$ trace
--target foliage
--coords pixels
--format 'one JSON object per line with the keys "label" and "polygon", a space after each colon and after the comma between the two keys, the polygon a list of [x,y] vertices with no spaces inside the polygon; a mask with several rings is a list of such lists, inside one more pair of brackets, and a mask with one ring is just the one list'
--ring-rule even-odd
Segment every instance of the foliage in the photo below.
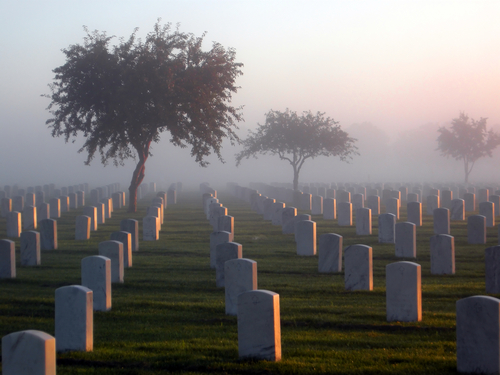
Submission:
{"label": "foliage", "polygon": [[136,190],[144,178],[145,162],[149,156],[152,142],[159,142],[161,133],[166,131],[170,132],[172,144],[182,147],[191,146],[191,154],[202,167],[208,164],[204,159],[213,152],[221,159],[220,151],[222,141],[226,136],[233,142],[239,140],[234,131],[237,122],[242,120],[241,109],[230,106],[232,94],[237,92],[236,79],[241,73],[242,64],[235,62],[235,51],[214,43],[209,51],[202,51],[203,38],[171,29],[170,24],[161,25],[159,20],[144,41],[136,37],[137,28],[128,40],[120,39],[118,45],[111,46],[112,37],[97,31],[87,34],[82,45],[76,44],[62,50],[66,57],[66,63],[54,70],[54,81],[50,86],[51,90],[49,110],[52,116],[46,123],[52,131],[53,136],[76,140],[77,135],[82,134],[86,139],[80,150],[88,152],[87,165],[99,152],[103,165],[111,159],[116,166],[128,158],[139,159],[130,186],[130,212],[136,210]]}
{"label": "foliage", "polygon": [[270,110],[266,115],[266,124],[260,124],[255,132],[249,131],[250,135],[242,141],[244,149],[236,155],[237,165],[241,163],[242,159],[259,154],[265,154],[278,155],[281,160],[286,160],[292,165],[294,172],[294,189],[298,189],[298,178],[301,169],[307,159],[322,156],[337,156],[344,161],[356,152],[355,139],[349,137],[347,133],[341,129],[337,122],[329,117],[324,118],[324,113],[303,112],[300,116],[288,109],[284,112]]}
{"label": "foliage", "polygon": [[458,160],[463,160],[464,165],[465,181],[467,183],[470,174],[476,161],[481,158],[488,156],[492,157],[492,152],[500,143],[500,135],[491,130],[486,129],[487,118],[482,118],[478,121],[471,119],[464,113],[460,113],[459,117],[452,120],[451,128],[439,127],[438,132],[440,133],[437,139],[438,145],[438,149],[443,156],[452,157]]}

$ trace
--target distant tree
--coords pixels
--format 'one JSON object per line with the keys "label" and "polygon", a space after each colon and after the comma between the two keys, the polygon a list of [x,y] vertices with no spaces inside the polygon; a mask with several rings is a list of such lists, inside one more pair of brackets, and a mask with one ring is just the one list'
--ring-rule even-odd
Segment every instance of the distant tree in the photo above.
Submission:
{"label": "distant tree", "polygon": [[110,46],[112,38],[97,31],[87,34],[82,45],[76,44],[62,50],[66,57],[66,63],[54,70],[55,76],[51,88],[49,111],[53,117],[46,121],[54,136],[64,136],[66,142],[82,134],[86,139],[79,152],[85,151],[89,154],[86,162],[88,166],[98,151],[105,166],[110,159],[116,165],[123,165],[124,159],[131,158],[137,161],[130,185],[129,212],[135,212],[137,203],[137,189],[145,177],[145,162],[151,154],[151,142],[159,142],[161,132],[169,131],[171,136],[170,142],[181,147],[191,146],[191,154],[202,167],[209,163],[203,159],[213,152],[222,160],[220,153],[222,140],[227,136],[232,143],[239,140],[234,130],[237,122],[242,120],[241,109],[230,106],[232,94],[237,92],[236,79],[241,73],[242,64],[235,62],[235,51],[214,43],[209,51],[202,51],[203,38],[171,29],[170,24],[161,25],[159,20],[144,41],[136,37],[137,28],[128,40],[120,39],[118,45]]}
{"label": "distant tree", "polygon": [[247,159],[251,156],[257,157],[257,154],[265,154],[278,155],[280,159],[288,161],[293,166],[293,186],[294,190],[298,189],[299,174],[306,160],[320,156],[338,156],[343,161],[355,154],[357,149],[354,145],[355,139],[349,137],[347,133],[341,129],[337,122],[321,113],[305,112],[300,116],[288,109],[284,112],[270,110],[266,115],[265,125],[258,124],[256,132],[249,131],[249,136],[242,141],[244,149],[236,155],[237,165],[241,163],[243,157]]}
{"label": "distant tree", "polygon": [[438,145],[438,149],[443,156],[450,157],[463,161],[465,176],[465,183],[468,183],[470,174],[476,161],[481,158],[488,156],[492,157],[492,152],[500,143],[500,135],[491,130],[486,129],[487,118],[482,118],[478,121],[471,119],[464,113],[460,113],[459,118],[452,119],[451,128],[439,127],[438,132],[440,133],[437,139]]}

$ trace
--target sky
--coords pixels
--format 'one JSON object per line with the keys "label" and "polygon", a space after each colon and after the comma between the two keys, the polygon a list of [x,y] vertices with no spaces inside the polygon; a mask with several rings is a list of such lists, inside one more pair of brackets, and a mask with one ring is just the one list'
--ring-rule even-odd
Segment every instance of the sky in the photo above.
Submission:
{"label": "sky", "polygon": [[[0,126],[0,184],[16,182],[26,186],[54,182],[63,186],[87,181],[102,185],[118,181],[128,185],[134,165],[128,161],[125,167],[101,166],[97,159],[89,167],[83,165],[85,154],[77,154],[83,140],[66,144],[62,138],[53,138],[44,122],[49,118],[47,93],[54,76],[52,70],[65,62],[61,49],[83,42],[84,26],[126,39],[137,26],[139,36],[149,33],[159,17],[165,23],[180,24],[180,30],[198,35],[206,32],[206,49],[214,41],[236,50],[237,61],[244,64],[243,74],[236,82],[241,88],[232,100],[235,106],[243,105],[244,123],[240,123],[238,133],[242,138],[264,120],[268,110],[320,111],[333,118],[347,131],[353,124],[370,123],[388,140],[384,147],[392,147],[409,138],[408,134],[431,124],[445,126],[462,111],[474,118],[487,117],[489,126],[500,126],[500,1],[379,1],[207,0],[159,1],[72,0],[0,0]],[[222,181],[244,182],[261,180],[291,182],[291,167],[275,158],[267,157],[242,162],[241,167],[235,168],[234,155],[239,149],[226,145],[222,152],[225,164],[210,156],[208,169],[199,167],[186,150],[175,149],[169,142],[168,134],[164,134],[160,143],[153,146],[153,156],[146,164],[146,181],[173,182],[180,180],[189,182],[206,181],[214,185]],[[399,175],[391,175],[372,166],[369,174],[359,160],[345,166],[335,161],[317,159],[311,163],[301,180],[330,182],[348,180],[385,179],[397,179]],[[459,162],[443,161],[447,173],[433,172],[432,178],[462,179]],[[427,179],[424,167],[414,179]],[[401,164],[401,178],[410,179],[412,175],[404,172]],[[423,151],[435,148],[422,145]],[[437,138],[437,133],[429,136],[430,140]]]}

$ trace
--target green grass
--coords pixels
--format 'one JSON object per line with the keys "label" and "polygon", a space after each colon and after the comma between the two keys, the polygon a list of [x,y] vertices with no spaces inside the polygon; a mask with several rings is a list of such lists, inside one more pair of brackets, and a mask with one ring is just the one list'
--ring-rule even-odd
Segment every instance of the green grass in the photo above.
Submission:
{"label": "green grass", "polygon": [[[423,227],[417,228],[417,261],[422,267],[423,320],[415,323],[386,322],[385,305],[385,265],[402,259],[394,257],[394,245],[377,243],[377,218],[373,217],[373,236],[356,236],[354,227],[339,227],[335,222],[313,217],[317,224],[317,234],[337,233],[343,236],[344,247],[356,243],[373,246],[374,291],[344,291],[343,274],[318,274],[316,257],[297,257],[293,235],[283,235],[280,228],[262,220],[247,204],[226,193],[218,194],[221,201],[235,219],[235,241],[243,245],[243,257],[258,261],[258,288],[274,291],[280,295],[282,346],[282,362],[238,360],[237,317],[224,315],[224,289],[215,287],[215,271],[209,268],[209,238],[212,230],[203,213],[200,193],[186,192],[178,196],[178,204],[167,207],[159,242],[140,242],[140,251],[133,253],[133,267],[125,270],[125,283],[112,285],[112,311],[94,313],[94,352],[73,352],[57,354],[57,374],[157,374],[174,373],[197,374],[405,374],[456,373],[455,304],[458,299],[484,293],[484,248],[497,245],[497,228],[488,228],[488,245],[467,245],[466,222],[452,222],[452,234],[455,238],[456,256],[456,274],[451,276],[430,275],[429,237],[433,235],[432,218],[424,214]],[[109,239],[111,232],[118,230],[120,221],[127,217],[141,221],[151,197],[139,202],[139,213],[131,215],[124,209],[118,210],[86,241],[74,241],[74,222],[81,209],[65,213],[58,221],[59,249],[42,252],[42,265],[37,267],[20,267],[19,240],[16,240],[17,278],[0,281],[0,337],[19,330],[36,329],[54,335],[54,292],[58,287],[80,283],[80,263],[82,258],[97,254],[98,243]],[[4,218],[0,222],[0,238],[6,238]],[[400,222],[406,218],[406,211],[402,208]]]}

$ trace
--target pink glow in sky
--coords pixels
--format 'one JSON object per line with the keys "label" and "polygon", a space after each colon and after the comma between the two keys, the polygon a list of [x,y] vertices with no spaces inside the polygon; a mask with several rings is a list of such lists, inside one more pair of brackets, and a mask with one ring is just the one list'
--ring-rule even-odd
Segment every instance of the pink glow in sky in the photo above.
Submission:
{"label": "pink glow in sky", "polygon": [[[370,122],[390,135],[395,141],[399,133],[431,122],[444,125],[464,111],[474,118],[489,117],[489,125],[500,124],[500,1],[268,1],[243,0],[219,1],[212,0],[184,1],[146,0],[140,1],[83,1],[49,0],[41,2],[33,1],[5,1],[0,3],[0,31],[3,36],[0,48],[0,127],[4,135],[0,140],[2,159],[11,149],[12,144],[24,144],[54,158],[56,165],[69,165],[68,157],[86,174],[89,169],[81,166],[84,156],[75,154],[78,146],[65,145],[61,139],[52,139],[44,124],[48,114],[45,110],[48,100],[39,96],[47,91],[53,76],[52,69],[64,63],[62,49],[71,44],[82,42],[84,24],[90,29],[106,30],[108,34],[126,37],[138,26],[143,35],[150,30],[158,17],[165,22],[180,23],[181,30],[200,35],[207,30],[207,47],[212,40],[236,49],[238,60],[244,63],[244,76],[238,81],[242,88],[234,98],[234,103],[245,105],[245,123],[241,125],[241,136],[263,119],[268,110],[308,110],[325,112],[346,128],[355,123]],[[166,157],[170,151],[162,151],[162,147],[156,146],[157,153]],[[226,157],[229,165],[234,166],[231,150]],[[107,171],[123,174],[127,180],[129,172],[115,172],[107,166]],[[195,163],[190,161],[189,168],[198,171]],[[29,158],[25,157],[19,161],[24,166]],[[1,174],[9,172],[2,164]],[[166,138],[161,146],[170,147]],[[223,169],[214,163],[214,169]],[[97,161],[93,168],[100,169]]]}

